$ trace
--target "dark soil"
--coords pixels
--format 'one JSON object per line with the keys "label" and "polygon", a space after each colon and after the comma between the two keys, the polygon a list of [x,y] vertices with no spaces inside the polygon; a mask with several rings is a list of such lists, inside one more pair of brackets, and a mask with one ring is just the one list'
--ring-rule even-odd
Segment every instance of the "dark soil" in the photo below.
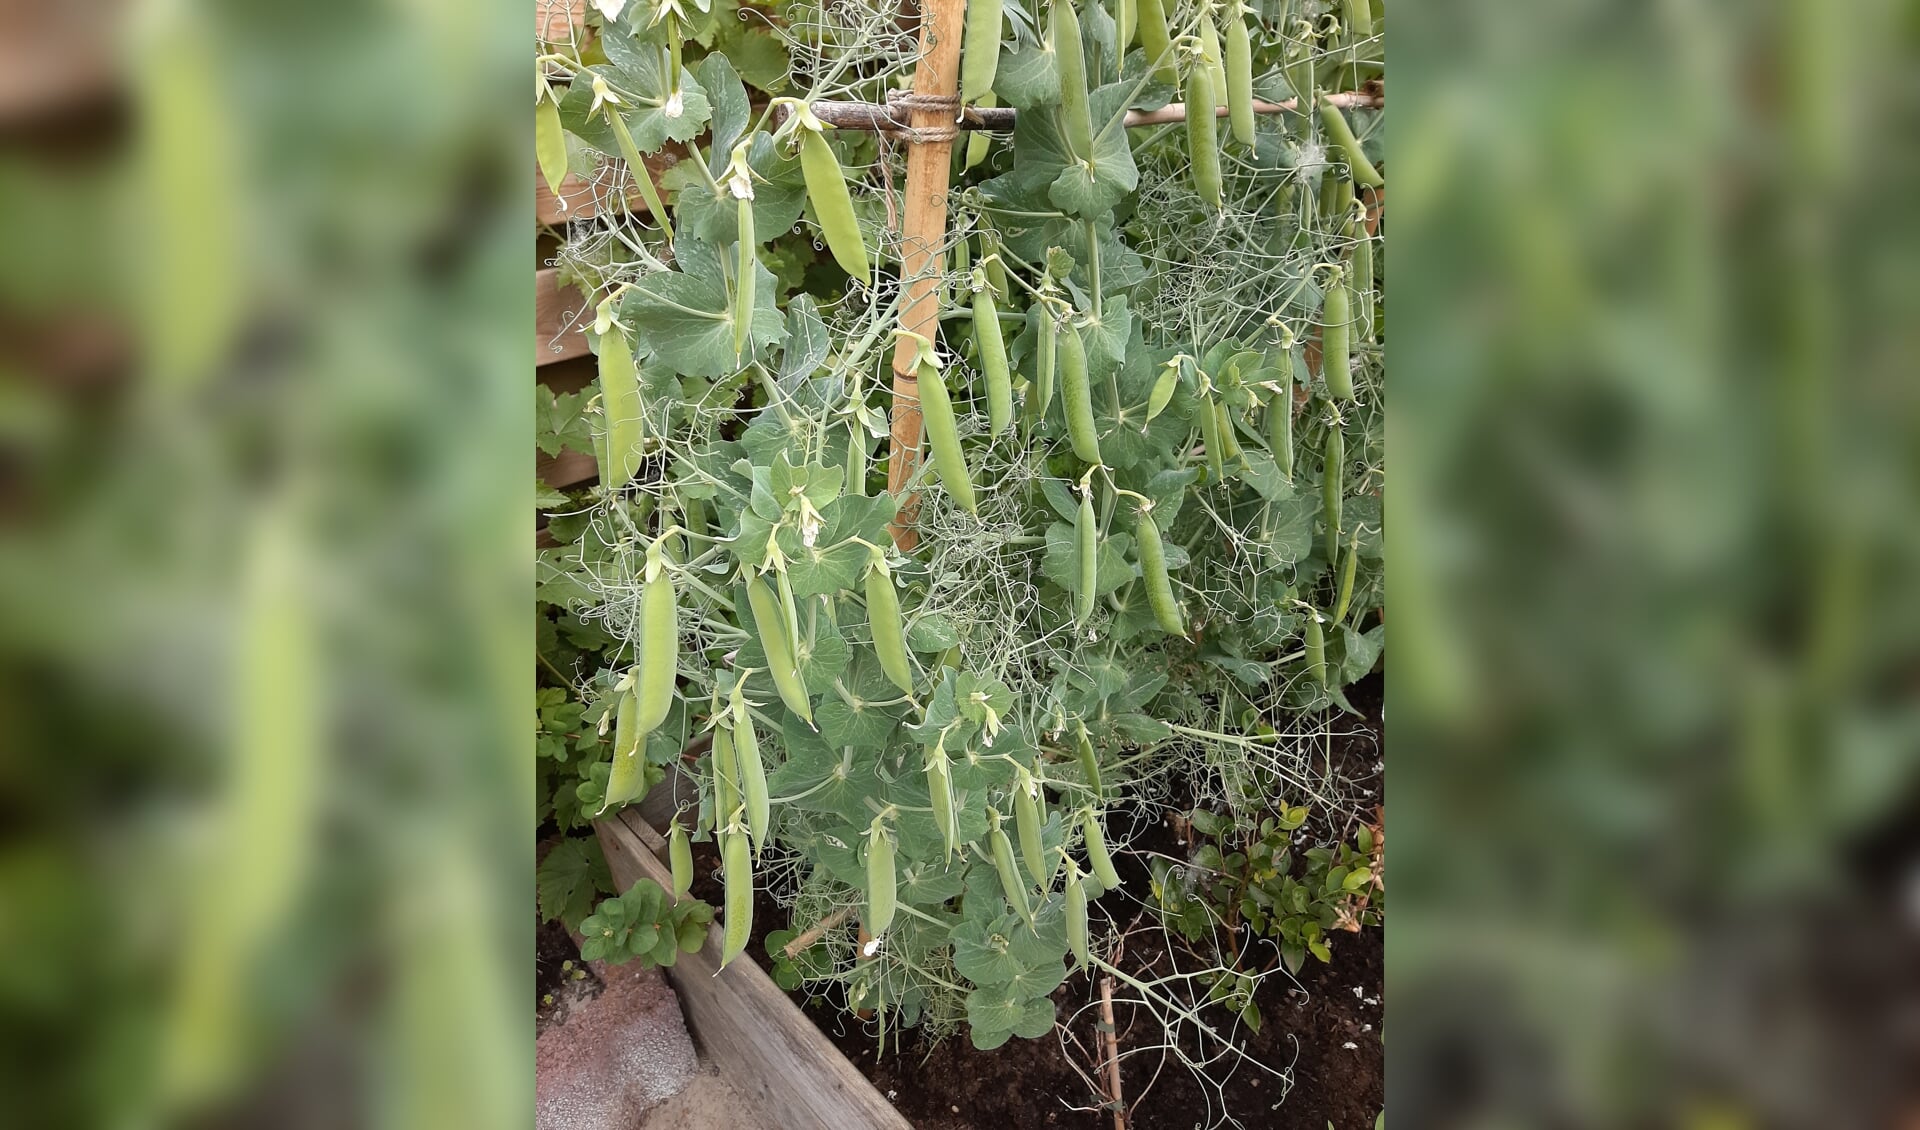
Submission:
{"label": "dark soil", "polygon": [[[1281,975],[1266,978],[1255,998],[1264,1022],[1258,1034],[1239,1029],[1237,1045],[1253,1060],[1289,1075],[1291,1083],[1243,1063],[1235,1070],[1219,1062],[1206,1086],[1170,1054],[1144,1050],[1166,1042],[1151,1015],[1125,1007],[1126,986],[1116,985],[1115,1017],[1122,1057],[1122,1085],[1133,1130],[1182,1130],[1219,1124],[1223,1111],[1252,1130],[1370,1130],[1384,1104],[1383,941],[1379,928],[1338,934],[1330,940],[1334,960],[1326,965],[1310,958],[1294,984]],[[994,1051],[977,1051],[963,1034],[933,1045],[910,1031],[903,1047],[876,1060],[874,1037],[836,1003],[812,999],[802,990],[790,994],[839,1048],[919,1130],[1024,1130],[1030,1126],[1103,1130],[1113,1124],[1088,1080],[1096,1075],[1094,1061],[1097,984],[1084,974],[1069,978],[1053,996],[1084,1078],[1068,1060],[1060,1032],[1037,1040],[1014,1039]],[[1377,675],[1349,688],[1349,699],[1367,718],[1353,727],[1371,732],[1333,742],[1334,767],[1344,778],[1364,785],[1381,804],[1381,680]],[[1173,968],[1162,933],[1148,915],[1132,925],[1118,967],[1146,980]],[[786,913],[764,890],[756,895],[754,938],[746,952],[771,972],[764,934],[788,926]],[[717,906],[723,902],[715,850],[708,843],[695,845],[695,895]],[[1147,890],[1146,870],[1136,858],[1119,860],[1127,892]],[[1146,845],[1170,854],[1183,853],[1169,824],[1147,834]],[[1224,1031],[1234,1019],[1222,1008],[1204,1011],[1206,1022]],[[1316,836],[1352,834],[1311,821],[1307,828]],[[1183,953],[1178,967],[1190,971],[1206,963]],[[1189,1040],[1183,1045],[1191,1056],[1202,1051]]]}
{"label": "dark soil", "polygon": [[578,1002],[597,996],[603,987],[599,979],[581,959],[576,945],[562,923],[556,920],[538,924],[536,928],[536,1033],[543,1032],[553,1023],[565,1017]]}

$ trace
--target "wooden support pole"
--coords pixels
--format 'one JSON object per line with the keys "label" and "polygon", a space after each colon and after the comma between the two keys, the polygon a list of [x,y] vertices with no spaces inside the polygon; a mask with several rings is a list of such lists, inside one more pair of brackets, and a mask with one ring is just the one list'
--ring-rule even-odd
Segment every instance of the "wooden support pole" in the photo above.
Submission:
{"label": "wooden support pole", "polygon": [[[957,91],[965,0],[924,0],[920,33],[920,51],[908,121],[918,136],[909,151],[902,232],[902,278],[906,291],[899,328],[937,340],[941,280],[943,276],[950,160],[958,108]],[[893,402],[888,484],[889,493],[901,494],[919,464],[923,429],[916,374],[918,343],[904,336],[897,341],[893,359]],[[917,508],[912,496],[904,498],[891,530],[895,543],[904,551],[918,544],[913,524]]]}

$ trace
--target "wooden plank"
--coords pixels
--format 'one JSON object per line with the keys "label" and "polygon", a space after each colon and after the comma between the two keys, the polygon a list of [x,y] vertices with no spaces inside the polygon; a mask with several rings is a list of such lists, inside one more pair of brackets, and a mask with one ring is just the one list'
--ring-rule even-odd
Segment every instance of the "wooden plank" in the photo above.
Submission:
{"label": "wooden plank", "polygon": [[[868,1130],[911,1130],[911,1125],[831,1043],[751,958],[743,956],[720,971],[722,927],[716,922],[700,952],[681,955],[666,973],[681,1001],[691,1032],[703,1053],[729,1083],[760,1115],[759,1125],[774,1127],[859,1127]],[[642,876],[670,887],[671,871],[663,861],[666,841],[630,807],[614,817],[597,822],[595,827],[616,883],[623,889]]]}
{"label": "wooden plank", "polygon": [[560,287],[557,268],[536,271],[536,365],[543,365],[591,354],[584,329],[590,319],[584,316],[587,303],[585,298],[575,287]]}
{"label": "wooden plank", "polygon": [[536,35],[541,41],[551,43],[568,43],[584,33],[585,28],[586,0],[535,0]]}
{"label": "wooden plank", "polygon": [[[590,183],[577,175],[570,174],[563,179],[559,196],[550,189],[544,176],[535,168],[535,194],[537,223],[544,226],[558,225],[567,221],[590,218],[601,213],[597,197],[608,194],[604,188],[597,193]],[[645,212],[637,182],[630,180],[628,184],[628,208]]]}
{"label": "wooden plank", "polygon": [[536,474],[540,481],[557,490],[565,490],[596,478],[598,474],[597,463],[593,456],[565,448],[558,455],[550,457],[542,455],[536,459]]}

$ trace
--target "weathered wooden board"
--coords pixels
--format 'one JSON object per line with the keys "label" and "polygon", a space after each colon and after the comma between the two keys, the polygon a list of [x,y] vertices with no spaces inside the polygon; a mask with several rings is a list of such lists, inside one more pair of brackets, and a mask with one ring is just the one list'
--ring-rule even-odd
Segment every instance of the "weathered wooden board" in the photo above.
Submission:
{"label": "weathered wooden board", "polygon": [[[841,1127],[868,1130],[912,1130],[909,1124],[749,957],[743,956],[719,971],[722,930],[716,922],[700,952],[681,955],[667,974],[679,996],[696,1043],[729,1084],[760,1112],[760,1125],[770,1127]],[[666,842],[632,807],[595,825],[616,884],[623,889],[642,876],[670,887],[672,874],[663,859]]]}
{"label": "weathered wooden board", "polygon": [[584,328],[590,319],[582,317],[587,304],[585,297],[574,287],[560,287],[557,268],[536,271],[536,366],[588,355],[590,351]]}

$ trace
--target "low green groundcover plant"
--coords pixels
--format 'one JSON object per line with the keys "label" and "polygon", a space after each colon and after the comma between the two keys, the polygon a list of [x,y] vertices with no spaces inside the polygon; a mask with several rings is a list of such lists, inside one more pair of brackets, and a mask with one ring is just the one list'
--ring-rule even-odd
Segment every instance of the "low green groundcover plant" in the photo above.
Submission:
{"label": "low green groundcover plant", "polygon": [[[982,1049],[1053,1030],[1053,990],[1078,966],[1104,970],[1174,1026],[1222,1035],[1199,1009],[1221,979],[1139,978],[1111,964],[1112,924],[1151,894],[1126,878],[1128,845],[1175,794],[1263,831],[1296,803],[1339,814],[1356,800],[1327,757],[1347,686],[1375,669],[1382,649],[1383,319],[1378,211],[1380,25],[1365,4],[973,3],[963,58],[967,101],[1015,109],[1010,131],[963,133],[954,148],[938,334],[902,336],[899,219],[910,143],[826,123],[821,102],[880,102],[906,87],[918,44],[898,3],[780,3],[776,12],[635,0],[597,4],[592,36],[542,53],[539,111],[542,168],[586,176],[609,206],[569,227],[557,262],[588,294],[600,383],[583,398],[545,398],[543,443],[593,448],[602,474],[591,492],[543,495],[556,545],[541,556],[550,682],[578,694],[582,709],[543,700],[545,807],[564,832],[638,798],[674,763],[698,784],[675,835],[719,841],[727,961],[748,945],[755,888],[769,889],[791,916],[769,938],[783,981],[833,996],[880,1027],[967,1033]],[[1328,872],[1307,878],[1307,906],[1268,876],[1236,879],[1233,926],[1316,954]],[[665,924],[677,904],[630,891],[583,922],[589,945],[661,958],[693,919]],[[901,340],[919,389],[930,451],[900,494],[885,490],[892,363]],[[590,903],[598,854],[580,848],[543,873],[558,906]],[[817,941],[789,957],[783,944],[823,922]],[[1185,121],[1152,116],[1185,97]]]}

